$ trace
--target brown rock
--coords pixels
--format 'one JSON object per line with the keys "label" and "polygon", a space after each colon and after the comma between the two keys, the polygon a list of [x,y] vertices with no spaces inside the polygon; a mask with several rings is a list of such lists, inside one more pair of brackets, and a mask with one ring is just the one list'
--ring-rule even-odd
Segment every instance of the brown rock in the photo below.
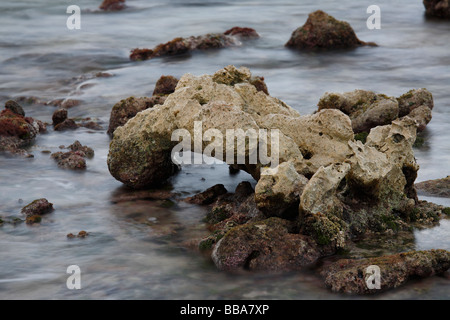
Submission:
{"label": "brown rock", "polygon": [[53,211],[53,204],[48,202],[48,200],[44,198],[42,198],[34,201],[27,205],[27,206],[23,207],[21,212],[27,216],[32,216],[41,215],[49,213]]}

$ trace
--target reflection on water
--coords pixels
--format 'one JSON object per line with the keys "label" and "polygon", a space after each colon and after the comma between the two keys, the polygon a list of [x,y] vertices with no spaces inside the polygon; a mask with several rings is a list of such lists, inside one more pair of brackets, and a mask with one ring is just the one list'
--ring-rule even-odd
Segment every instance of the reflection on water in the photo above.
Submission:
{"label": "reflection on water", "polygon": [[[106,166],[109,138],[105,133],[111,108],[117,101],[130,96],[149,96],[160,75],[209,74],[229,64],[248,66],[255,75],[264,76],[271,95],[280,98],[303,114],[312,114],[321,95],[327,91],[349,91],[359,88],[398,96],[414,88],[425,87],[433,93],[435,104],[432,121],[426,131],[426,147],[415,150],[420,167],[418,181],[446,177],[450,162],[450,143],[448,125],[450,118],[450,69],[448,54],[450,39],[450,24],[424,20],[421,1],[378,1],[382,11],[382,30],[366,29],[366,6],[353,1],[299,1],[288,0],[275,4],[271,1],[130,1],[130,10],[112,14],[100,13],[92,1],[81,0],[77,3],[82,9],[82,30],[73,32],[66,29],[66,5],[57,0],[0,2],[0,52],[0,103],[18,96],[35,96],[45,101],[69,97],[83,102],[69,110],[69,117],[89,117],[99,119],[105,130],[94,132],[84,129],[63,133],[52,131],[40,136],[29,150],[35,158],[25,159],[0,156],[0,217],[21,217],[20,209],[32,200],[44,197],[54,204],[55,211],[44,218],[40,226],[4,224],[0,229],[0,298],[125,299],[263,299],[348,298],[329,293],[315,273],[309,271],[279,275],[249,274],[230,275],[217,271],[210,259],[189,250],[188,239],[200,238],[207,233],[203,223],[204,209],[183,203],[137,197],[128,201],[123,198],[134,195],[111,177]],[[299,53],[283,48],[293,30],[304,23],[308,13],[319,8],[350,23],[362,40],[378,42],[379,47],[332,53]],[[142,62],[129,62],[128,55],[132,48],[154,46],[178,36],[187,36],[224,31],[236,25],[252,27],[263,37],[239,47]],[[184,167],[180,174],[170,180],[172,193],[183,198],[220,182],[231,192],[243,180],[254,182],[245,172],[230,176],[226,165]],[[87,172],[75,172],[59,169],[46,151],[59,151],[59,145],[71,145],[76,140],[95,149],[95,158],[87,160]],[[445,277],[433,277],[372,298],[391,299],[420,298],[449,298],[448,281]],[[439,227],[414,232],[416,249],[449,248],[450,223],[443,221]],[[49,123],[56,107],[24,103],[26,114]],[[82,272],[82,289],[76,292],[66,289],[67,267],[73,264],[79,265]],[[67,239],[66,234],[89,231],[86,239]],[[423,198],[449,207],[449,199]],[[113,77],[94,77],[98,71],[109,72]]]}

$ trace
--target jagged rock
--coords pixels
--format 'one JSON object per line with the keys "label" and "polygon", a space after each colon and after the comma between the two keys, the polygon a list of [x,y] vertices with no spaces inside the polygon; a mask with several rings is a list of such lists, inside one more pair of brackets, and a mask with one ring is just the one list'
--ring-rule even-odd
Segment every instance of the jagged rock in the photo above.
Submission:
{"label": "jagged rock", "polygon": [[[94,155],[94,151],[90,148],[86,146],[82,146],[79,141],[76,141],[72,144],[66,148],[71,150],[67,152],[57,152],[50,155],[57,163],[59,167],[69,169],[76,170],[80,170],[86,169],[86,162],[85,158],[92,158]],[[61,148],[65,148],[64,146]]]}
{"label": "jagged rock", "polygon": [[447,176],[446,178],[430,180],[425,181],[418,183],[415,184],[416,189],[422,194],[424,195],[442,197],[446,197],[446,198],[450,197],[450,176]]}
{"label": "jagged rock", "polygon": [[[407,282],[410,278],[419,277],[423,278],[443,273],[450,268],[450,252],[443,250],[432,250],[428,251],[415,251],[374,258],[362,259],[355,260],[343,259],[325,267],[321,273],[325,280],[325,283],[332,291],[344,293],[363,294],[371,294],[389,289],[398,287]],[[366,271],[369,266],[377,266],[380,270],[380,289],[373,288],[369,288],[366,281],[373,280],[368,278],[374,274]]]}
{"label": "jagged rock", "polygon": [[331,109],[336,109],[340,110],[349,116],[352,121],[352,128],[355,133],[368,133],[370,129],[378,126],[390,124],[393,120],[407,116],[413,119],[417,122],[417,129],[422,132],[431,120],[431,111],[433,107],[433,99],[431,93],[425,89],[419,89],[417,90],[412,90],[398,98],[390,97],[370,91],[362,90],[355,90],[351,92],[342,93],[325,93],[318,102],[318,110]]}
{"label": "jagged rock", "polygon": [[172,76],[168,76],[162,75],[158,80],[155,85],[154,91],[153,92],[153,96],[158,95],[166,95],[170,94],[174,92],[179,80],[176,78]]}
{"label": "jagged rock", "polygon": [[76,129],[79,127],[77,123],[72,119],[67,118],[60,123],[54,126],[54,130],[57,131],[75,130]]}
{"label": "jagged rock", "polygon": [[[408,116],[393,120],[388,124],[371,128],[364,144],[355,138],[350,117],[340,110],[325,108],[311,115],[300,116],[296,111],[281,101],[258,90],[251,83],[252,75],[248,69],[229,66],[211,75],[195,76],[187,74],[181,78],[174,92],[168,96],[164,103],[141,112],[115,131],[108,157],[108,167],[114,178],[135,189],[163,182],[174,173],[171,153],[179,143],[177,129],[181,129],[182,136],[192,138],[211,129],[215,138],[224,138],[211,155],[223,160],[220,155],[231,155],[229,163],[251,174],[257,182],[254,192],[243,185],[238,193],[221,195],[215,199],[206,219],[212,234],[200,243],[201,249],[214,249],[216,265],[226,270],[245,268],[260,270],[292,270],[313,262],[322,256],[335,253],[338,248],[346,248],[349,242],[356,237],[371,233],[384,234],[410,230],[414,220],[429,226],[436,224],[441,216],[418,201],[414,184],[418,169],[412,146],[416,138],[417,123]],[[261,137],[259,142],[266,143],[268,152],[279,157],[269,159],[277,163],[270,168],[271,161],[262,163],[262,158],[250,161],[258,148],[257,144],[239,142],[235,145],[227,144],[227,132],[231,129],[247,131],[265,130],[278,133],[275,139]],[[195,143],[187,138],[187,148],[198,144],[196,152],[205,152],[211,145],[208,139]],[[399,108],[396,100],[380,96],[380,100],[392,102]],[[300,250],[305,256],[293,257],[294,250]],[[260,222],[270,216],[269,223]],[[278,251],[278,247],[284,248],[284,252]],[[245,160],[236,164],[237,159]],[[370,91],[367,96],[374,97]]]}
{"label": "jagged rock", "polygon": [[449,0],[423,0],[423,3],[425,7],[426,11],[426,16],[431,17],[433,17],[445,19],[450,19],[450,4]]}
{"label": "jagged rock", "polygon": [[142,60],[146,60],[158,57],[165,56],[181,55],[196,50],[203,50],[214,49],[233,46],[237,46],[241,44],[239,40],[245,40],[249,38],[255,38],[259,37],[255,30],[248,28],[235,27],[223,33],[215,33],[198,36],[193,36],[186,38],[178,37],[166,43],[159,45],[152,49],[138,49],[140,48],[133,49],[130,55],[130,59],[134,61]]}
{"label": "jagged rock", "polygon": [[366,45],[376,46],[376,44],[364,42],[358,39],[353,29],[347,22],[336,20],[335,18],[320,10],[310,13],[306,22],[303,26],[295,30],[292,34],[290,40],[286,43],[286,47],[297,49],[340,49],[353,48]]}

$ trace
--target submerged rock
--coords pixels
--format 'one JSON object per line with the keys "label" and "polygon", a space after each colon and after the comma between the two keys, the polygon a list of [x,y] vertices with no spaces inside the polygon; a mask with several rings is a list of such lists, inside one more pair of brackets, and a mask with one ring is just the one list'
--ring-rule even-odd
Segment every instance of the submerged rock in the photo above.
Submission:
{"label": "submerged rock", "polygon": [[227,191],[223,184],[218,184],[214,186],[213,186],[202,192],[191,197],[189,197],[185,199],[186,202],[195,204],[204,205],[211,204],[219,196],[227,193]]}
{"label": "submerged rock", "polygon": [[53,126],[56,126],[60,124],[66,120],[68,116],[68,113],[66,109],[61,108],[61,109],[56,110],[53,114],[52,117]]}
{"label": "submerged rock", "polygon": [[159,45],[152,49],[141,49],[137,48],[132,50],[129,58],[134,61],[146,60],[163,56],[171,56],[184,54],[192,51],[214,49],[240,45],[240,40],[245,40],[251,38],[258,38],[259,36],[254,29],[248,28],[235,27],[223,33],[213,33],[200,36],[193,36],[186,38],[178,37],[166,43]]}
{"label": "submerged rock", "polygon": [[444,19],[450,19],[450,1],[448,0],[423,0],[423,3],[425,7],[426,11],[426,16],[430,17],[434,17]]}
{"label": "submerged rock", "polygon": [[450,196],[450,176],[447,176],[446,178],[431,180],[424,181],[419,183],[416,183],[415,186],[418,191],[419,192],[424,195],[431,196],[444,197],[449,198]]}
{"label": "submerged rock", "polygon": [[9,109],[10,110],[16,114],[23,116],[25,116],[25,113],[22,107],[16,102],[12,100],[8,100],[5,104],[5,109]]}
{"label": "submerged rock", "polygon": [[39,199],[35,200],[26,206],[22,208],[22,214],[24,214],[28,217],[36,216],[40,216],[49,213],[53,211],[53,204],[48,202],[48,200],[44,198]]}
{"label": "submerged rock", "polygon": [[370,91],[362,90],[355,90],[351,92],[342,93],[325,93],[318,102],[318,110],[331,109],[337,109],[348,115],[352,121],[352,128],[355,133],[368,133],[370,129],[379,126],[391,124],[393,120],[407,116],[415,120],[418,131],[423,131],[428,123],[431,121],[431,111],[433,108],[433,98],[431,93],[425,89],[420,89],[416,90],[411,90],[398,98],[390,97]]}
{"label": "submerged rock", "polygon": [[374,43],[367,43],[359,40],[351,26],[346,22],[337,20],[323,11],[319,10],[309,14],[307,21],[304,25],[293,32],[290,39],[285,46],[296,49],[344,49],[367,45],[376,46]]}
{"label": "submerged rock", "polygon": [[[415,251],[374,258],[351,260],[347,259],[338,261],[325,267],[322,272],[326,284],[332,291],[344,293],[363,294],[370,294],[398,287],[414,277],[428,277],[445,272],[450,268],[450,252],[443,250],[432,250],[428,251]],[[368,287],[367,282],[372,273],[366,271],[369,266],[377,266],[380,270],[380,289],[372,289]]]}
{"label": "submerged rock", "polygon": [[118,11],[122,10],[126,8],[125,0],[104,0],[100,6],[99,8],[102,10],[107,11]]}

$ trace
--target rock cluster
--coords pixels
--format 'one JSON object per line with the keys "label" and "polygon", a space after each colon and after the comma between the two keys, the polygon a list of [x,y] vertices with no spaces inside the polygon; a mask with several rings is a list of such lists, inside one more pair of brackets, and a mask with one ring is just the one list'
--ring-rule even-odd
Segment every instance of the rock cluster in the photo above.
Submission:
{"label": "rock cluster", "polygon": [[[86,158],[92,158],[94,155],[94,151],[90,148],[86,146],[81,145],[80,141],[75,141],[73,144],[67,147],[71,151],[63,152],[56,152],[50,155],[57,163],[59,167],[68,169],[77,170],[82,169],[80,170],[86,169]],[[65,148],[63,145],[62,148]]]}
{"label": "rock cluster", "polygon": [[[416,91],[401,99],[379,98],[403,105],[414,109],[404,116],[390,119],[389,123],[372,127],[364,144],[356,139],[351,117],[344,112],[347,108],[322,108],[314,114],[302,116],[283,102],[258,90],[251,83],[252,75],[248,69],[229,66],[211,75],[195,76],[188,74],[181,77],[174,92],[168,96],[163,104],[141,112],[115,131],[108,157],[108,167],[113,177],[134,188],[150,186],[165,180],[174,173],[171,152],[178,141],[172,141],[172,133],[177,129],[183,129],[192,137],[196,135],[195,122],[201,122],[203,132],[213,128],[225,138],[227,129],[278,130],[278,140],[263,139],[270,151],[278,150],[278,166],[269,168],[267,164],[249,162],[250,157],[255,151],[255,147],[236,148],[221,144],[222,154],[232,153],[234,160],[241,156],[247,161],[237,166],[252,175],[257,181],[255,189],[243,184],[235,194],[225,193],[224,187],[216,186],[189,200],[195,203],[209,204],[211,208],[206,218],[211,227],[212,234],[200,242],[201,249],[211,249],[214,262],[222,270],[297,270],[313,264],[320,258],[346,248],[354,238],[369,234],[390,234],[402,231],[410,231],[413,225],[435,225],[443,215],[443,207],[437,206],[432,209],[425,203],[418,201],[414,184],[419,167],[414,157],[412,146],[416,138],[417,122],[408,115],[415,110],[413,105],[424,105],[426,99],[419,99]],[[202,141],[202,151],[209,146],[208,141]],[[377,100],[378,96],[371,95],[367,101]]]}

